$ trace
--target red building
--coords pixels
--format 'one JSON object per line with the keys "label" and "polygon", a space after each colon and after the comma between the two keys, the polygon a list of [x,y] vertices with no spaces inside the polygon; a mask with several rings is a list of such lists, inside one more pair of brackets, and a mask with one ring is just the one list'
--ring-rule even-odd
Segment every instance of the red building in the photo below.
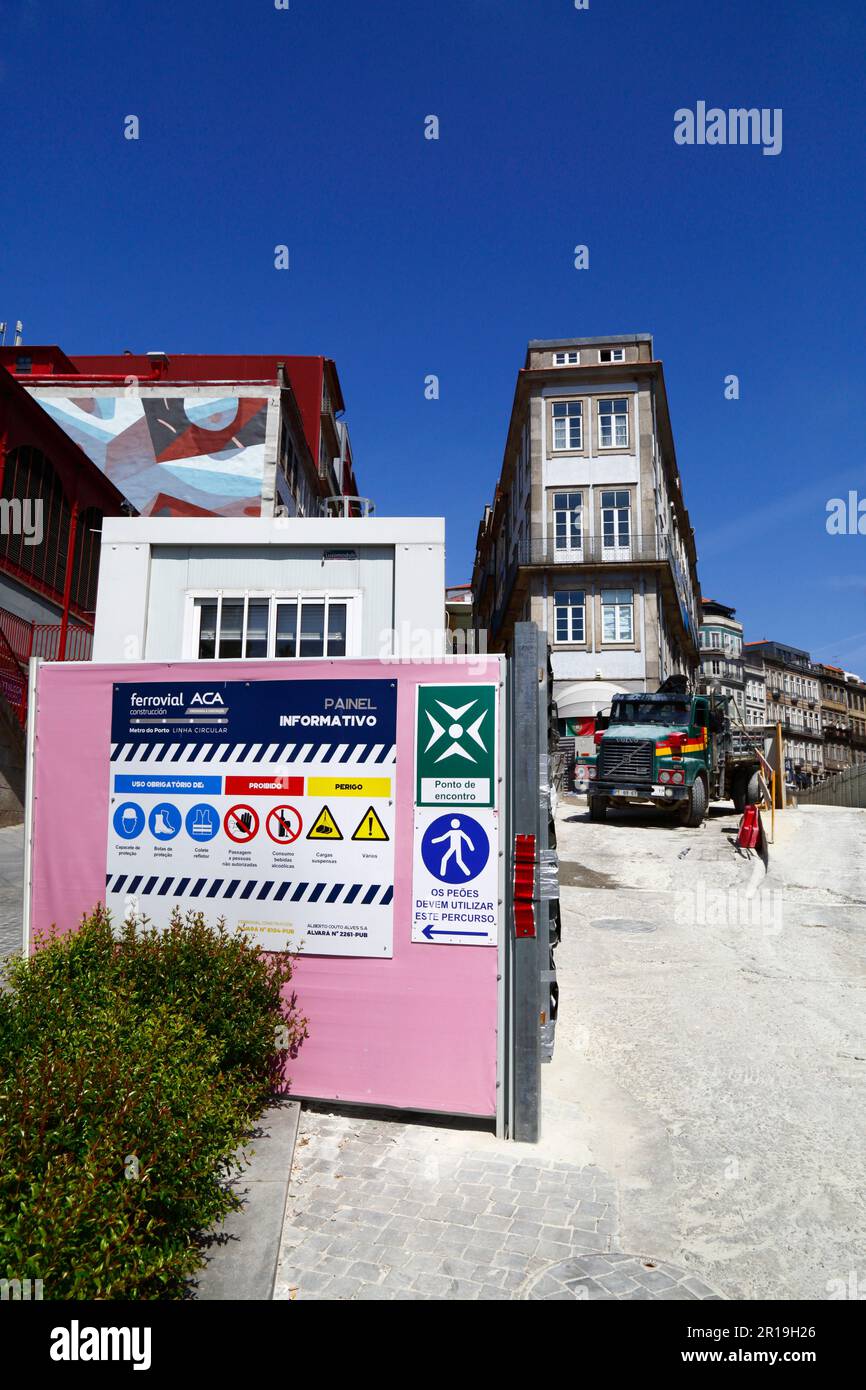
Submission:
{"label": "red building", "polygon": [[48,414],[110,479],[141,514],[255,516],[281,514],[314,516],[353,506],[340,500],[357,494],[349,435],[342,417],[344,403],[335,364],[329,358],[269,355],[133,354],[69,357],[56,346],[20,346],[0,348],[0,359]]}
{"label": "red building", "polygon": [[28,664],[31,655],[52,659],[87,659],[90,650],[98,571],[101,523],[104,515],[118,515],[129,509],[121,492],[32,398],[22,385],[0,365],[0,688],[23,725],[25,714]]}

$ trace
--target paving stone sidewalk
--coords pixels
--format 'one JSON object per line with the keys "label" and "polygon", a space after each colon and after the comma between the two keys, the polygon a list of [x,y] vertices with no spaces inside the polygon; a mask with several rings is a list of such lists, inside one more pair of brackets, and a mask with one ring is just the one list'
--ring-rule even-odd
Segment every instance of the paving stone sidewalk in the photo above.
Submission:
{"label": "paving stone sidewalk", "polygon": [[0,957],[20,953],[22,946],[23,861],[24,833],[23,826],[0,827]]}
{"label": "paving stone sidewalk", "polygon": [[713,1291],[687,1271],[655,1262],[650,1255],[627,1256],[618,1251],[615,1183],[598,1169],[538,1158],[528,1146],[508,1145],[482,1133],[424,1124],[406,1124],[397,1119],[355,1116],[310,1106],[302,1112],[274,1297],[278,1299],[365,1300],[657,1299],[714,1297]]}

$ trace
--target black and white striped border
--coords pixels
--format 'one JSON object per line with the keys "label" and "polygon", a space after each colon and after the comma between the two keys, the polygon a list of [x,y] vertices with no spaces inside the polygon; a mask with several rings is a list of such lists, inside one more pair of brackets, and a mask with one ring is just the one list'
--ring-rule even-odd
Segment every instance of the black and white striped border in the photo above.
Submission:
{"label": "black and white striped border", "polygon": [[116,743],[111,746],[112,763],[133,762],[148,763],[152,765],[179,762],[213,766],[240,762],[258,764],[324,764],[348,767],[391,764],[396,760],[396,745],[329,743],[318,745],[313,744],[211,743]]}
{"label": "black and white striped border", "polygon": [[391,903],[393,896],[393,885],[346,883],[315,883],[308,881],[220,879],[153,875],[106,874],[106,894],[176,898],[269,902],[284,902],[327,905],[385,906]]}

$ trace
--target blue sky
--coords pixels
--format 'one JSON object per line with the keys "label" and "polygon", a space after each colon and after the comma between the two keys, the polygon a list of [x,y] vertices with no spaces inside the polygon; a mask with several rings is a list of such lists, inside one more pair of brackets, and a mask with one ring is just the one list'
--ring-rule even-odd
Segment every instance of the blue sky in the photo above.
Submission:
{"label": "blue sky", "polygon": [[[446,515],[449,583],[469,579],[478,520],[497,479],[516,377],[529,339],[651,330],[665,370],[684,493],[695,527],[703,592],[736,605],[751,637],[773,636],[866,675],[866,536],[827,536],[824,523],[828,497],[866,494],[863,263],[866,9],[859,0],[737,0],[689,6],[669,0],[591,0],[587,11],[566,0],[292,0],[286,12],[266,0],[152,0],[144,7],[89,0],[50,9],[33,0],[3,0],[0,83],[4,209],[0,273],[0,318],[25,320],[26,340],[58,342],[70,353],[132,350],[323,353],[338,361],[360,482],[382,513]],[[768,158],[756,147],[676,146],[673,111],[697,104],[783,108],[783,152]],[[291,270],[273,269],[275,244],[290,246]],[[573,269],[575,244],[590,246],[590,270]],[[123,139],[125,115],[140,117],[140,141]],[[423,139],[424,117],[439,116],[440,141]],[[424,377],[440,376],[440,400],[424,400]],[[740,400],[724,400],[724,377],[739,376]]]}

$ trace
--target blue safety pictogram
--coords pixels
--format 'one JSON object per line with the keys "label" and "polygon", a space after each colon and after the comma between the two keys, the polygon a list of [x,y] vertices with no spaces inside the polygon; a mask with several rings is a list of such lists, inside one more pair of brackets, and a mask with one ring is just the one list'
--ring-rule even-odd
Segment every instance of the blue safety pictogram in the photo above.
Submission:
{"label": "blue safety pictogram", "polygon": [[158,803],[151,811],[148,820],[149,828],[156,840],[167,841],[174,839],[180,831],[183,816],[177,806],[171,803]]}
{"label": "blue safety pictogram", "polygon": [[427,869],[439,881],[452,885],[469,883],[481,873],[489,859],[490,847],[487,833],[476,819],[461,812],[453,812],[439,817],[429,825],[422,839],[421,855]]}
{"label": "blue safety pictogram", "polygon": [[218,832],[220,827],[220,816],[212,806],[206,803],[197,803],[186,813],[185,824],[187,833],[194,841],[205,842],[212,840]]}
{"label": "blue safety pictogram", "polygon": [[146,819],[144,811],[139,804],[131,802],[124,802],[116,809],[113,820],[114,831],[124,840],[136,839],[143,831]]}

